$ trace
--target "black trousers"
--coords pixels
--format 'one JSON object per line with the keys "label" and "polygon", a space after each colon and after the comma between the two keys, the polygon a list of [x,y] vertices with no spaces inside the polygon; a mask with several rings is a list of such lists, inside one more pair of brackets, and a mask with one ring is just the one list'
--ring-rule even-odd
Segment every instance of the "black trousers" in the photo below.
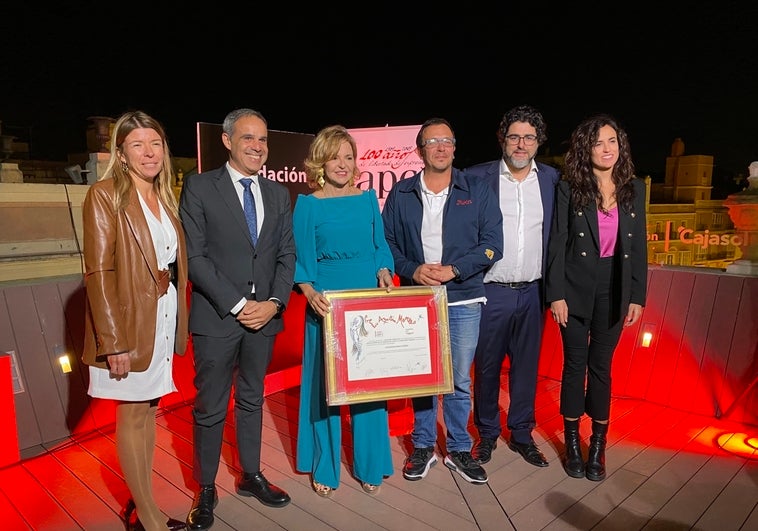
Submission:
{"label": "black trousers", "polygon": [[563,347],[563,363],[560,399],[560,412],[563,417],[578,418],[585,413],[595,420],[604,421],[609,419],[611,394],[611,365],[613,354],[620,338],[623,318],[612,322],[612,313],[610,304],[613,279],[614,257],[600,258],[593,313],[590,319],[572,316],[570,306],[567,327],[561,327]]}

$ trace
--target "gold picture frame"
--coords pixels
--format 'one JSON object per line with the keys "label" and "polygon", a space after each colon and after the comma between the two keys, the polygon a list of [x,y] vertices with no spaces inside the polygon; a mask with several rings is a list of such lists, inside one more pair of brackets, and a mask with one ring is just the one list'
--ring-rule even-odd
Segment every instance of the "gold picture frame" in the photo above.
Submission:
{"label": "gold picture frame", "polygon": [[452,393],[453,384],[446,288],[442,286],[394,287],[390,292],[383,288],[344,290],[325,290],[324,295],[331,303],[331,310],[324,318],[324,347],[327,402],[330,406]]}

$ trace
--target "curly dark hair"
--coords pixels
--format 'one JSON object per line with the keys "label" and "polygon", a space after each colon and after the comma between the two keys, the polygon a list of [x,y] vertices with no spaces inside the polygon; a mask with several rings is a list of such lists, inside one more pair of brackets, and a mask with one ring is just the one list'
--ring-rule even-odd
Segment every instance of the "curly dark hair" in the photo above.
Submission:
{"label": "curly dark hair", "polygon": [[593,150],[598,138],[600,129],[606,125],[611,127],[615,130],[619,147],[619,157],[612,171],[612,179],[616,188],[616,201],[627,212],[631,212],[634,198],[634,187],[632,181],[635,177],[633,163],[627,134],[615,118],[607,114],[597,114],[586,119],[578,125],[571,135],[569,149],[565,156],[565,166],[562,178],[570,183],[571,187],[572,200],[576,208],[587,207],[593,200],[602,210],[602,199],[594,172],[591,158]]}
{"label": "curly dark hair", "polygon": [[528,105],[520,105],[509,110],[505,113],[499,125],[497,132],[497,137],[500,144],[502,144],[511,124],[518,122],[523,122],[528,123],[536,129],[537,142],[541,145],[547,141],[546,128],[545,122],[541,113],[534,108]]}

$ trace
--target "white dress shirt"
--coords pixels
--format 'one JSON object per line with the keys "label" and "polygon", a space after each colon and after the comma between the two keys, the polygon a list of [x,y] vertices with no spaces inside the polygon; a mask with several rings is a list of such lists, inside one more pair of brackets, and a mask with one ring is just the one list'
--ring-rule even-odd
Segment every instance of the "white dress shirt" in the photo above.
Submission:
{"label": "white dress shirt", "polygon": [[536,165],[533,160],[528,176],[522,181],[515,180],[502,159],[500,163],[499,194],[500,208],[503,214],[503,258],[495,263],[485,274],[484,282],[499,282],[503,283],[532,281],[541,278],[543,245],[542,246],[543,228],[543,209]]}

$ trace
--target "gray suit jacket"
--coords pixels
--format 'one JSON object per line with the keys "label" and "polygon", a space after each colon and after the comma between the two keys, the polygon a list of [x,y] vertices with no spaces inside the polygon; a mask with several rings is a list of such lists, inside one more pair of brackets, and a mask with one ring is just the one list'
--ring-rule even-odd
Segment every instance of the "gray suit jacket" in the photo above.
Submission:
{"label": "gray suit jacket", "polygon": [[[189,279],[192,285],[189,332],[216,337],[225,337],[242,327],[229,311],[244,297],[250,297],[251,287],[255,285],[255,300],[264,301],[274,297],[287,304],[292,290],[295,264],[295,248],[292,230],[292,216],[289,189],[278,183],[259,176],[259,183],[264,209],[264,219],[256,247],[253,246],[240,202],[225,164],[219,168],[189,176],[184,181],[180,203],[180,213],[186,235],[189,272]],[[283,329],[282,315],[278,315],[260,330],[265,335],[274,335]]]}

